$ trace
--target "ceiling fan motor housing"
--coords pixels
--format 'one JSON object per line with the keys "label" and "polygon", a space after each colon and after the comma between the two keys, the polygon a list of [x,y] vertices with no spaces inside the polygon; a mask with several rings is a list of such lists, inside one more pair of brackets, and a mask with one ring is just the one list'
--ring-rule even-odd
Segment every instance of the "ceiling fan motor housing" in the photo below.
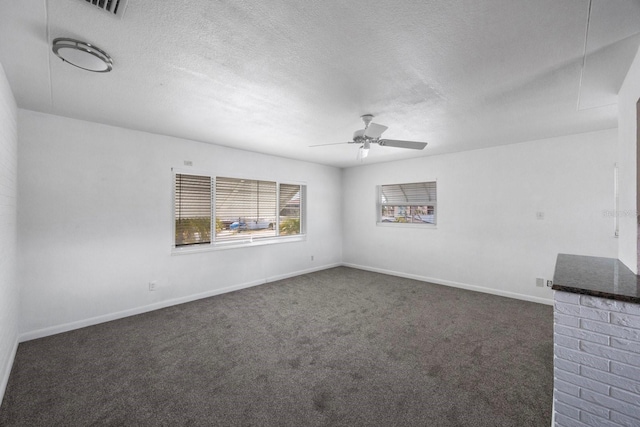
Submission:
{"label": "ceiling fan motor housing", "polygon": [[367,126],[368,127],[369,124],[372,120],[374,116],[371,114],[364,114],[366,115],[362,115],[361,118],[365,124],[365,130]]}
{"label": "ceiling fan motor housing", "polygon": [[365,130],[365,129],[361,129],[354,132],[353,137],[353,142],[358,143],[364,142],[363,141],[367,138],[364,136]]}

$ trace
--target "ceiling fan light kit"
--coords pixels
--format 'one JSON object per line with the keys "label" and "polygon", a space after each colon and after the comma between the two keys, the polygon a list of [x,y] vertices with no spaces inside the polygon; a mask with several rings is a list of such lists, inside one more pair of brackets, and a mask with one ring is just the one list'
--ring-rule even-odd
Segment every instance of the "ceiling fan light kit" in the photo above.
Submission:
{"label": "ceiling fan light kit", "polygon": [[370,142],[367,140],[365,140],[365,141],[361,147],[360,146],[359,160],[363,160],[364,159],[368,156],[370,148]]}
{"label": "ceiling fan light kit", "polygon": [[[366,114],[361,116],[366,128],[355,131],[353,135],[353,140],[346,143],[351,144],[360,144],[357,157],[359,161],[367,157],[372,143],[384,146],[408,149],[423,150],[428,143],[424,142],[399,140],[385,139],[380,139],[382,133],[386,131],[388,127],[380,124],[372,123],[373,115],[369,114]],[[323,144],[310,146],[315,147],[329,145],[344,144],[342,143],[335,143],[333,144]]]}
{"label": "ceiling fan light kit", "polygon": [[85,42],[70,38],[55,38],[52,43],[52,50],[54,54],[66,62],[76,67],[89,71],[102,73],[111,71],[113,67],[113,62],[110,56],[104,51],[95,46]]}

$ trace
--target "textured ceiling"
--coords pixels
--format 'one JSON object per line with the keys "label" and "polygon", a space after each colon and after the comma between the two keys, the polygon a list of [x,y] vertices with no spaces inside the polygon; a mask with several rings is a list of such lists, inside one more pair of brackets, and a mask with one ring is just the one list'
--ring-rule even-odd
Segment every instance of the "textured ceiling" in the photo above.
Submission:
{"label": "textured ceiling", "polygon": [[[446,153],[615,127],[617,123],[616,95],[640,43],[640,0],[406,0],[294,1],[130,0],[122,19],[113,17],[82,0],[0,0],[0,57],[19,106],[23,108],[151,132],[342,167],[356,165],[357,146],[347,144],[308,148],[312,145],[347,141],[362,125],[359,115],[373,113],[375,122],[388,126],[386,138],[428,141],[425,151],[373,146],[367,163]],[[74,37],[94,44],[111,54],[115,70],[105,74],[90,73],[65,64],[51,53],[51,41],[57,37]]]}

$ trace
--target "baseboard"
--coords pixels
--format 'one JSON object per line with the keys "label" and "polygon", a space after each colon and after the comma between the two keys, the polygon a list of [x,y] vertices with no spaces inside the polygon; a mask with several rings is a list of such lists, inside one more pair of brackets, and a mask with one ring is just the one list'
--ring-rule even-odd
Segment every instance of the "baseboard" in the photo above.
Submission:
{"label": "baseboard", "polygon": [[151,304],[108,314],[40,329],[23,333],[19,336],[19,342],[23,342],[73,330],[123,318],[193,301],[247,288],[288,278],[336,267],[343,265],[340,263],[334,263],[312,268],[269,277],[262,279],[195,294],[173,299],[166,300]]}
{"label": "baseboard", "polygon": [[[340,266],[344,266],[369,271],[459,288],[549,305],[553,305],[553,300],[478,286],[412,274],[348,263],[333,263],[312,268],[269,277],[259,280],[239,284],[173,299],[161,301],[156,303],[85,319],[22,333],[16,343],[13,355],[14,357],[18,341],[23,342],[98,324],[148,312],[172,306],[218,295],[284,279]],[[0,386],[7,386],[3,382]],[[6,379],[8,382],[8,373]]]}
{"label": "baseboard", "polygon": [[289,278],[305,274],[311,273],[328,269],[342,266],[343,264],[339,262],[336,263],[326,264],[320,267],[316,267],[312,268],[284,274],[275,276],[268,277],[266,281],[268,283]]}
{"label": "baseboard", "polygon": [[18,339],[15,339],[13,347],[9,356],[9,358],[0,378],[0,405],[1,405],[8,383],[12,368],[15,358],[19,342]]}
{"label": "baseboard", "polygon": [[423,276],[366,266],[348,263],[342,263],[343,266],[380,273],[405,278],[453,287],[480,292],[532,302],[549,305],[553,305],[553,299],[542,298],[528,295],[479,286],[462,283],[441,279]]}

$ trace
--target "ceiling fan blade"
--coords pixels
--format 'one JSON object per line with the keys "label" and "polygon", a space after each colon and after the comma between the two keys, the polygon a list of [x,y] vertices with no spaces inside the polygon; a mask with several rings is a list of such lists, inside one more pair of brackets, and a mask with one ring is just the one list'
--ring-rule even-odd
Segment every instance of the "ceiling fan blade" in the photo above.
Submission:
{"label": "ceiling fan blade", "polygon": [[378,141],[380,146],[385,146],[401,148],[414,149],[421,150],[428,146],[426,142],[409,141],[399,140],[395,140],[383,139]]}
{"label": "ceiling fan blade", "polygon": [[353,141],[349,142],[342,142],[334,143],[320,144],[307,146],[310,147],[315,147],[328,146],[333,145],[346,144],[353,143]]}
{"label": "ceiling fan blade", "polygon": [[388,127],[387,126],[381,125],[374,123],[370,123],[368,127],[366,129],[364,133],[364,136],[372,139],[376,139],[380,137],[384,131],[388,129]]}

